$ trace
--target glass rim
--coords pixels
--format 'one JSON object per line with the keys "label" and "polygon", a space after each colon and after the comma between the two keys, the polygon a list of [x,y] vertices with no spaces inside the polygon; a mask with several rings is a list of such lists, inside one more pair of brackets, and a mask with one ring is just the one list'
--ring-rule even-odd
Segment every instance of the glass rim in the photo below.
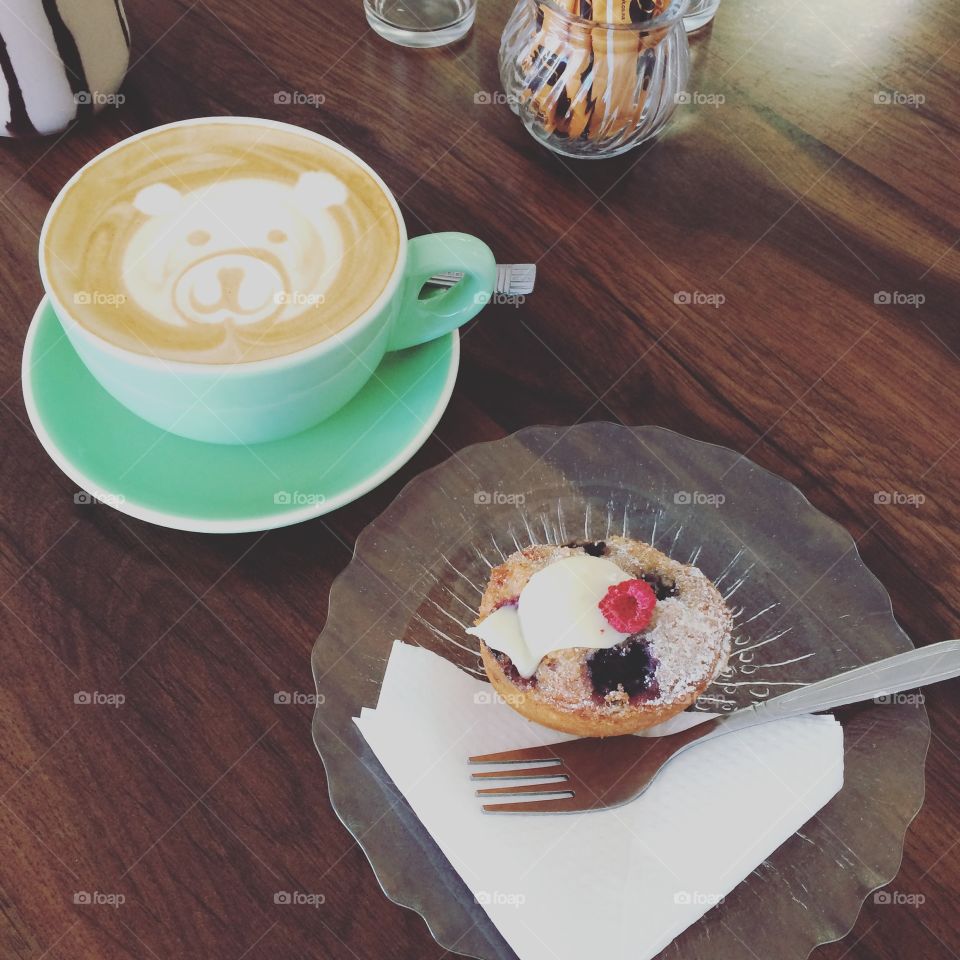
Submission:
{"label": "glass rim", "polygon": [[565,10],[557,0],[527,0],[528,3],[536,7],[549,9],[552,13],[568,22],[577,24],[589,29],[602,29],[606,30],[644,33],[673,24],[683,17],[689,4],[689,0],[670,0],[664,10],[657,16],[643,22],[619,23],[589,19]]}

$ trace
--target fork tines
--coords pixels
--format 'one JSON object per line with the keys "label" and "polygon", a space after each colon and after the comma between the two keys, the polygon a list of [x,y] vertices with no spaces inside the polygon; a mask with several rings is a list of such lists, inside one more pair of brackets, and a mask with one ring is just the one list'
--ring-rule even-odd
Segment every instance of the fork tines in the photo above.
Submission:
{"label": "fork tines", "polygon": [[526,748],[469,757],[470,765],[489,764],[503,764],[536,763],[540,762],[556,764],[562,763],[562,759],[549,746]]}
{"label": "fork tines", "polygon": [[[573,800],[575,793],[570,776],[563,768],[563,761],[549,752],[549,748],[532,748],[525,750],[519,750],[469,757],[470,765],[488,764],[509,766],[504,770],[488,770],[471,773],[471,781],[506,780],[528,780],[535,779],[539,782],[476,789],[475,794],[479,798],[510,797],[530,797],[547,798],[535,803],[536,812],[571,812],[570,804]],[[488,813],[501,813],[534,812],[523,808],[532,806],[525,802],[485,804],[482,809]]]}

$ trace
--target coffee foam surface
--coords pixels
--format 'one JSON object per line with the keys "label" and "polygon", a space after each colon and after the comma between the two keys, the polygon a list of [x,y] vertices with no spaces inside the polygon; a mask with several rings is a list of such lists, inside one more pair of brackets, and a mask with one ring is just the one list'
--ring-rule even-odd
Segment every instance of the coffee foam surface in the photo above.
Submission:
{"label": "coffee foam surface", "polygon": [[318,343],[344,329],[370,307],[388,284],[398,258],[401,232],[391,202],[374,179],[353,160],[320,141],[277,127],[215,122],[161,129],[96,160],[66,191],[49,224],[43,257],[52,291],[82,326],[113,344],[138,353],[189,362],[220,363],[247,362],[285,355]]}

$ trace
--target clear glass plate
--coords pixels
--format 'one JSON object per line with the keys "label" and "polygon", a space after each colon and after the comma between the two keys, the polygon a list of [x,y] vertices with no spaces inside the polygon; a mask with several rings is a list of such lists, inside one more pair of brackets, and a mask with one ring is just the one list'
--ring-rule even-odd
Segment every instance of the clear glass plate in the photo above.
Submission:
{"label": "clear glass plate", "polygon": [[[913,647],[894,619],[888,594],[860,559],[850,534],[822,514],[792,485],[727,448],[698,442],[661,428],[593,423],[566,428],[532,427],[499,441],[470,447],[414,480],[359,538],[353,560],[331,587],[328,621],[313,651],[313,672],[321,701],[315,713],[312,735],[325,765],[333,808],[364,850],[388,898],[421,914],[438,943],[450,951],[487,960],[507,960],[514,956],[382,769],[352,721],[363,706],[375,707],[391,643],[397,638],[432,649],[469,671],[481,675],[474,641],[465,635],[492,565],[529,542],[561,543],[574,538],[600,539],[616,532],[648,541],[678,560],[695,563],[720,586],[738,616],[731,670],[707,690],[694,709],[728,710]],[[929,726],[923,705],[901,697],[894,703],[870,703],[838,711],[845,728],[845,786],[839,795],[728,896],[660,955],[681,960],[753,960],[757,957],[804,960],[815,946],[847,934],[868,892],[892,879],[899,867],[905,831],[922,804]]]}

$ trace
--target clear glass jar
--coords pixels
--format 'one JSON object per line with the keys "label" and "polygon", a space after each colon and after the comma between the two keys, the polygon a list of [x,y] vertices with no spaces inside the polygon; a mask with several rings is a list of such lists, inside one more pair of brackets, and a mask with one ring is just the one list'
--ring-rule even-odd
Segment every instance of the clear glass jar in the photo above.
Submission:
{"label": "clear glass jar", "polygon": [[721,0],[692,0],[684,13],[684,21],[687,32],[691,33],[705,27],[714,17],[720,5]]}
{"label": "clear glass jar", "polygon": [[[555,152],[571,157],[600,158],[621,154],[657,134],[670,119],[689,76],[689,51],[683,20],[686,0],[533,0],[519,0],[502,36],[499,61],[501,82],[509,104],[534,138]],[[616,10],[627,22],[611,23],[580,14],[609,15]]]}

